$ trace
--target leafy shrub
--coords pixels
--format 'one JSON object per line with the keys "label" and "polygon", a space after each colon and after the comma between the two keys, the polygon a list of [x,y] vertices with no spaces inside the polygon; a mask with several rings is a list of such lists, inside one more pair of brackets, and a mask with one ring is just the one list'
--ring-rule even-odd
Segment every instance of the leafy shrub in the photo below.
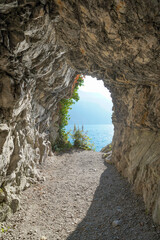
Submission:
{"label": "leafy shrub", "polygon": [[70,98],[65,98],[60,101],[59,106],[59,115],[60,119],[59,124],[59,135],[55,142],[53,146],[53,150],[58,152],[60,151],[64,151],[69,149],[72,148],[72,144],[68,141],[69,132],[65,133],[65,128],[68,124],[68,120],[70,119],[69,113],[69,109],[70,111],[72,105],[79,100],[79,98],[78,91],[79,87],[83,85],[84,79],[83,75],[79,74],[78,74],[74,80],[72,87],[71,96]]}
{"label": "leafy shrub", "polygon": [[94,143],[93,145],[90,141],[90,138],[86,135],[88,134],[84,132],[84,129],[82,125],[82,129],[81,131],[78,127],[78,130],[74,124],[74,127],[73,134],[71,134],[73,141],[73,145],[75,148],[87,150],[94,150]]}
{"label": "leafy shrub", "polygon": [[70,150],[73,146],[68,139],[68,136],[70,132],[66,132],[68,133],[63,133],[63,135],[60,135],[56,140],[53,146],[53,150],[57,152],[65,151]]}

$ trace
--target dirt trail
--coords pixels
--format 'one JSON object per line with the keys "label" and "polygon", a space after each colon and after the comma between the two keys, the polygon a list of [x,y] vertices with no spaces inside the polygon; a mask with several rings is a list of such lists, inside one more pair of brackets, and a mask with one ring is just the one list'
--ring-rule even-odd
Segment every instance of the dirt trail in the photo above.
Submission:
{"label": "dirt trail", "polygon": [[21,199],[22,206],[20,210],[12,216],[13,217],[4,224],[11,228],[4,234],[2,239],[7,240],[41,240],[103,240],[160,240],[160,228],[155,226],[152,221],[150,216],[146,215],[143,202],[139,197],[135,196],[126,180],[121,177],[113,165],[109,165],[105,166],[102,157],[102,153],[98,153],[90,151],[86,151],[78,152],[74,152],[65,154],[60,156],[49,158],[41,168],[42,173],[45,178],[44,182],[34,184],[30,188],[23,192]]}

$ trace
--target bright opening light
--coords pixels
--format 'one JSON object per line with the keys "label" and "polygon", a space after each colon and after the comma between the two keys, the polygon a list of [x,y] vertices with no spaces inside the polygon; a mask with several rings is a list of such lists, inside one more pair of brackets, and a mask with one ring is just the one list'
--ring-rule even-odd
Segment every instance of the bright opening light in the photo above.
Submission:
{"label": "bright opening light", "polygon": [[84,81],[84,85],[79,88],[78,92],[80,100],[74,104],[69,112],[70,117],[69,124],[66,128],[67,131],[73,131],[75,124],[81,128],[82,124],[84,126],[84,130],[87,131],[87,135],[91,138],[96,147],[96,151],[100,151],[104,146],[108,144],[112,141],[113,131],[113,127],[111,119],[112,111],[112,101],[109,90],[105,88],[104,84],[102,80],[98,80],[89,76],[85,76]]}
{"label": "bright opening light", "polygon": [[108,99],[111,99],[110,93],[108,89],[107,88],[106,89],[102,80],[98,80],[95,78],[90,77],[92,76],[85,76],[84,81],[84,86],[82,86],[78,89],[85,92],[94,92],[99,93],[103,95]]}

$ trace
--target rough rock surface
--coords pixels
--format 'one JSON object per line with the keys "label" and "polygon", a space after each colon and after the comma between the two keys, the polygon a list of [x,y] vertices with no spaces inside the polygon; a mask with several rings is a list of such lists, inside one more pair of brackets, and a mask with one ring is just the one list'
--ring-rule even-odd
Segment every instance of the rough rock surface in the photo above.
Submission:
{"label": "rough rock surface", "polygon": [[22,194],[22,209],[16,212],[3,226],[7,231],[2,236],[4,240],[67,240],[134,240],[160,240],[160,227],[157,227],[153,222],[150,215],[147,214],[141,197],[137,197],[131,189],[131,185],[117,172],[114,165],[104,164],[101,153],[90,151],[84,151],[78,152],[74,151],[57,157],[51,157],[41,166],[41,170],[44,177],[45,181],[33,185]]}
{"label": "rough rock surface", "polygon": [[[123,0],[83,0],[77,1],[63,0],[2,0],[0,4],[0,177],[1,189],[5,196],[0,197],[5,212],[14,211],[18,208],[18,195],[20,191],[27,187],[33,177],[39,177],[35,165],[43,162],[50,150],[50,143],[54,142],[57,135],[58,125],[58,103],[61,98],[70,95],[71,88],[75,75],[79,73],[88,74],[104,80],[105,85],[111,91],[114,107],[113,121],[115,129],[113,144],[113,160],[119,170],[134,185],[136,192],[142,194],[148,210],[152,211],[153,217],[156,222],[160,223],[160,151],[159,145],[160,135],[160,115],[159,78],[160,74],[159,61],[159,29],[160,21],[159,12],[160,8],[158,0]],[[0,215],[0,220],[5,219],[4,211]]]}

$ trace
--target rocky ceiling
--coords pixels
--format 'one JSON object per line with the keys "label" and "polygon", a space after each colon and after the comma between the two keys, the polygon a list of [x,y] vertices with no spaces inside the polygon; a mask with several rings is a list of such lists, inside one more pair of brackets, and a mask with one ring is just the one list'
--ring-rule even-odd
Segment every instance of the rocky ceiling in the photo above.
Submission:
{"label": "rocky ceiling", "polygon": [[160,97],[159,93],[160,87],[159,49],[160,7],[159,0],[76,0],[19,0],[15,1],[7,0],[0,0],[0,7],[0,182],[1,186],[0,201],[2,208],[1,220],[4,220],[9,211],[16,211],[19,201],[18,196],[19,192],[29,186],[30,182],[39,177],[36,167],[37,163],[42,163],[50,151],[50,146],[57,136],[59,118],[57,105],[61,98],[71,95],[71,88],[75,77],[77,73],[87,74],[104,80],[105,85],[111,92],[114,105],[113,121],[115,132],[113,140],[113,159],[118,169],[133,185],[136,192],[142,194],[147,209],[151,211],[155,222],[160,223]]}

